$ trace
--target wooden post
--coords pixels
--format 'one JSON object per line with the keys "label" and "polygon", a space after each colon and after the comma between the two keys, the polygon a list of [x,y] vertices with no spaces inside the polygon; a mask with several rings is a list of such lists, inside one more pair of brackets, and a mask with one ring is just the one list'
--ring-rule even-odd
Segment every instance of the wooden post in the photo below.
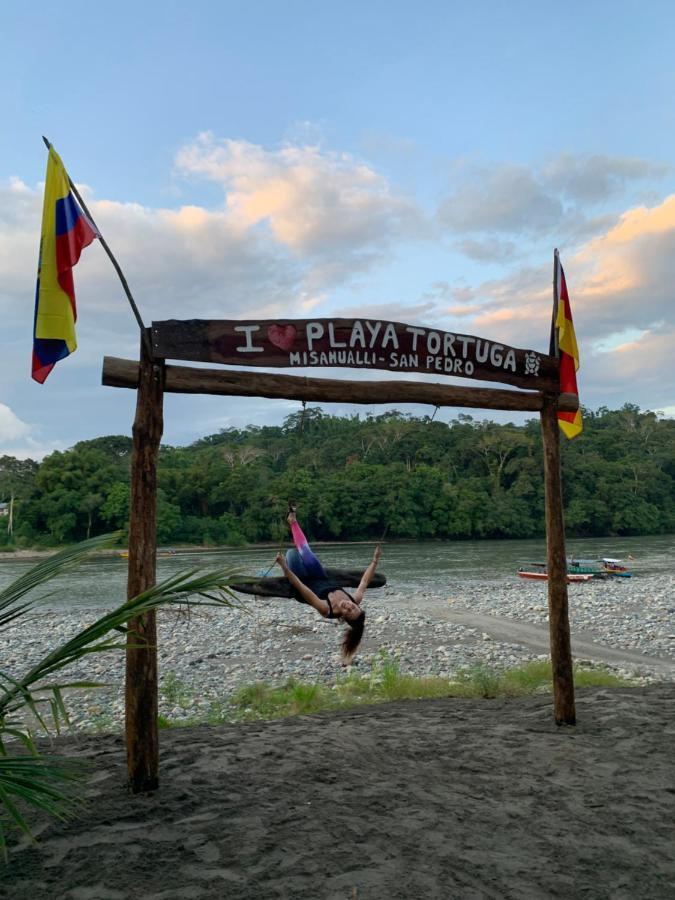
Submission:
{"label": "wooden post", "polygon": [[[163,396],[164,360],[152,360],[147,353],[147,333],[141,341],[141,356],[135,418],[133,426],[133,445],[131,469],[131,492],[127,597],[131,598],[154,585],[156,576],[156,503],[157,457],[163,429]],[[156,618],[154,611],[130,620],[126,654],[126,733],[128,781],[133,793],[152,791],[158,787],[158,730],[157,725],[158,703],[156,632]]]}
{"label": "wooden post", "polygon": [[546,395],[543,408],[540,414],[541,418],[544,458],[545,500],[549,617],[555,720],[557,724],[574,725],[576,721],[570,633],[568,611],[567,574],[560,460],[559,428],[557,418],[557,399],[555,395]]}

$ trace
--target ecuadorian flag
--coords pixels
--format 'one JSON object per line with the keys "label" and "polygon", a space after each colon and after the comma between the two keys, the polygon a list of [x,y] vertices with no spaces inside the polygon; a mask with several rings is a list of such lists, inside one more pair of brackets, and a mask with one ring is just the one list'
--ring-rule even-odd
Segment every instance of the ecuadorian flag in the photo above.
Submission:
{"label": "ecuadorian flag", "polygon": [[[558,259],[556,292],[558,301],[556,324],[558,331],[558,342],[560,361],[559,375],[561,392],[574,394],[578,396],[576,373],[579,367],[579,352],[576,339],[567,287],[563,270]],[[577,413],[567,412],[558,412],[559,427],[570,440],[575,437],[583,430],[581,411],[577,409]]]}
{"label": "ecuadorian flag", "polygon": [[71,191],[68,177],[62,162],[55,150],[50,148],[47,166],[35,306],[32,378],[43,384],[55,364],[76,349],[75,323],[77,316],[72,268],[78,262],[82,249],[90,244],[98,233],[78,205]]}

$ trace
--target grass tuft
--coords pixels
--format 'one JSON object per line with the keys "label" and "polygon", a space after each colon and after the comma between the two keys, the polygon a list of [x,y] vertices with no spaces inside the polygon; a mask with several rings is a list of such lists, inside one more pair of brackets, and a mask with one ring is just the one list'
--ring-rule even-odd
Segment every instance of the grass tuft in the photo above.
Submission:
{"label": "grass tuft", "polygon": [[[481,665],[459,671],[453,680],[435,676],[421,677],[402,673],[396,660],[382,653],[372,665],[370,672],[358,674],[353,670],[338,679],[334,685],[300,682],[292,678],[282,685],[273,686],[260,681],[243,687],[230,697],[213,700],[205,719],[211,725],[279,718],[352,708],[356,706],[396,701],[441,698],[492,699],[500,697],[518,697],[552,690],[551,661],[534,661],[514,669],[500,670]],[[616,687],[631,684],[605,669],[575,668],[574,676],[577,687],[603,686]],[[175,725],[197,724],[195,719],[173,723],[161,715],[160,728]]]}

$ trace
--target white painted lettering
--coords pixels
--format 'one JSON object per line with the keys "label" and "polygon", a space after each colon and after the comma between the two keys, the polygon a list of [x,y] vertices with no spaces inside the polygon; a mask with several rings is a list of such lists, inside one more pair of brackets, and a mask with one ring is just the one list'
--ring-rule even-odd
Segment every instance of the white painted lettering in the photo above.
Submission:
{"label": "white painted lettering", "polygon": [[441,339],[439,334],[434,331],[430,331],[427,335],[427,350],[430,354],[434,355],[438,353],[440,349],[441,343]]}
{"label": "white painted lettering", "polygon": [[493,344],[491,348],[490,355],[490,361],[493,366],[498,367],[502,365],[503,360],[503,356],[501,352],[504,349],[502,344]]}
{"label": "white painted lettering", "polygon": [[503,365],[504,369],[511,369],[514,373],[516,370],[516,359],[514,350],[510,349],[507,353]]}
{"label": "white painted lettering", "polygon": [[382,349],[386,348],[390,341],[395,349],[399,349],[399,344],[394,325],[391,323],[387,323],[382,340]]}
{"label": "white painted lettering", "polygon": [[464,374],[468,376],[473,375],[474,371],[474,363],[470,360],[466,360],[464,367]]}
{"label": "white painted lettering", "polygon": [[417,350],[417,340],[418,336],[422,336],[426,333],[424,329],[411,326],[406,326],[406,331],[413,335],[412,342],[412,350],[415,351]]}
{"label": "white painted lettering", "polygon": [[291,366],[296,365],[301,365],[300,352],[291,352],[289,355],[289,362]]}
{"label": "white painted lettering", "polygon": [[260,325],[246,325],[242,326],[234,326],[234,332],[245,332],[246,346],[235,348],[237,352],[263,352],[265,347],[259,346],[254,346],[252,342],[252,333],[260,330]]}
{"label": "white painted lettering", "polygon": [[322,324],[318,322],[308,322],[306,333],[307,337],[308,348],[311,352],[313,349],[313,342],[323,337],[324,333],[324,328]]}
{"label": "white painted lettering", "polygon": [[484,341],[479,339],[476,344],[476,349],[475,354],[477,363],[482,364],[486,362],[488,358],[489,353],[490,345],[488,341]]}
{"label": "white painted lettering", "polygon": [[373,325],[368,321],[366,321],[366,327],[369,331],[371,336],[370,339],[369,346],[371,349],[374,347],[377,336],[381,328],[381,322],[377,322]]}
{"label": "white painted lettering", "polygon": [[346,347],[346,342],[342,342],[336,341],[335,337],[334,328],[334,323],[331,322],[328,324],[329,342],[330,347],[339,348]]}
{"label": "white painted lettering", "polygon": [[365,348],[365,336],[363,326],[361,322],[357,320],[353,325],[349,343],[350,348],[355,347],[357,343],[363,348]]}
{"label": "white painted lettering", "polygon": [[456,356],[454,347],[455,335],[452,333],[444,333],[444,347],[443,351],[445,356],[451,355]]}
{"label": "white painted lettering", "polygon": [[462,348],[462,355],[463,359],[467,359],[467,351],[468,345],[474,342],[475,338],[468,336],[459,336],[458,338],[462,343],[463,347]]}

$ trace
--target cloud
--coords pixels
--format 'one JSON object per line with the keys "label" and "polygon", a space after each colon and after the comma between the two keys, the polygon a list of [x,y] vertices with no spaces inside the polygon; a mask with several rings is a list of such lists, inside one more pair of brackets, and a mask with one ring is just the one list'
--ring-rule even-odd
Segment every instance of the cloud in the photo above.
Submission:
{"label": "cloud", "polygon": [[42,459],[47,453],[56,448],[52,446],[46,448],[36,437],[37,429],[19,418],[8,405],[0,402],[0,456],[7,455],[22,459],[32,458],[38,460]]}
{"label": "cloud", "polygon": [[216,140],[211,133],[204,133],[177,154],[176,166],[183,175],[197,175],[221,185],[225,195],[225,208],[232,221],[244,229],[266,227],[278,243],[298,256],[312,261],[320,267],[314,275],[315,282],[344,275],[345,268],[367,268],[377,261],[394,239],[417,234],[422,218],[416,204],[392,191],[386,180],[371,167],[350,154],[327,151],[317,146],[287,144],[274,151],[240,140]]}
{"label": "cloud", "polygon": [[[638,183],[651,182],[662,177],[671,170],[667,166],[635,158],[610,157],[605,155],[577,156],[562,154],[537,167],[512,164],[504,164],[467,170],[454,193],[439,204],[438,217],[440,224],[453,233],[464,235],[487,234],[527,235],[534,238],[555,232],[579,239],[606,228],[612,213],[603,210],[597,215],[588,217],[588,207],[605,203]],[[500,244],[467,239],[459,245],[464,253],[474,259],[498,260],[505,257]]]}
{"label": "cloud", "polygon": [[[628,330],[655,332],[675,325],[675,194],[653,207],[636,207],[623,213],[615,224],[604,233],[587,241],[574,253],[562,254],[577,332],[587,346],[617,343],[612,338]],[[522,345],[524,334],[540,334],[547,343],[552,304],[552,260],[538,266],[523,266],[501,277],[470,286],[463,299],[459,294],[444,308],[445,314],[465,316],[476,333]],[[468,306],[473,308],[472,314],[466,315]],[[437,294],[439,302],[445,298]]]}
{"label": "cloud", "polygon": [[[274,152],[243,141],[217,141],[210,135],[202,135],[178,153],[176,165],[184,175],[197,175],[219,183],[225,192],[222,207],[211,209],[190,204],[176,209],[147,207],[137,203],[97,197],[89,189],[84,191],[91,212],[122,267],[145,321],[155,318],[227,317],[293,315],[316,304],[318,297],[365,274],[384,259],[396,239],[420,233],[421,216],[415,204],[394,192],[379,173],[350,155],[322,150],[318,147],[285,145]],[[0,310],[23,310],[27,322],[32,312],[43,186],[32,188],[15,178],[0,185]],[[116,331],[121,326],[135,333],[127,303],[108,258],[96,243],[84,253],[75,274],[77,294],[87,302],[80,302],[80,328],[95,327]]]}
{"label": "cloud", "polygon": [[31,430],[30,426],[24,422],[4,403],[0,403],[0,433],[3,442],[7,441],[11,441],[28,436]]}
{"label": "cloud", "polygon": [[484,240],[466,239],[458,243],[457,247],[464,255],[471,259],[481,262],[498,262],[505,263],[514,260],[518,254],[517,246],[514,242],[496,239]]}
{"label": "cloud", "polygon": [[438,215],[442,224],[454,233],[493,232],[525,233],[551,229],[561,219],[563,208],[561,201],[549,191],[526,166],[502,165],[490,171],[484,171],[471,182],[460,186],[454,195],[441,204]]}
{"label": "cloud", "polygon": [[628,328],[649,329],[675,325],[675,194],[653,207],[637,207],[624,213],[615,227],[589,242],[572,257],[570,262],[578,271],[578,301],[585,326],[592,335],[608,334]]}
{"label": "cloud", "polygon": [[671,170],[669,166],[635,158],[620,158],[603,155],[594,155],[586,157],[576,157],[567,153],[562,153],[542,168],[542,178],[550,187],[558,190],[567,197],[583,203],[597,203],[621,192],[631,182],[663,177]]}

